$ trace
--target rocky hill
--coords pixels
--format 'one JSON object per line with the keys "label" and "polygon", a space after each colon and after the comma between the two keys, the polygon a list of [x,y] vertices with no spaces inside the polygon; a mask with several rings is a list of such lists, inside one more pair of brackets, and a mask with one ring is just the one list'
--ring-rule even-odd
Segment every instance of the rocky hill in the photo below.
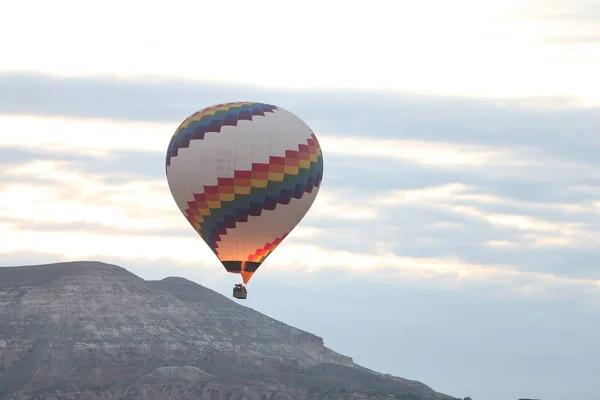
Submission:
{"label": "rocky hill", "polygon": [[0,400],[38,400],[213,399],[400,399],[423,400],[452,399],[420,383],[377,373],[354,364],[352,360],[325,347],[322,338],[287,325],[241,305],[205,287],[181,278],[169,278],[159,281],[146,281],[120,267],[96,262],[73,262],[44,265],[0,268]]}

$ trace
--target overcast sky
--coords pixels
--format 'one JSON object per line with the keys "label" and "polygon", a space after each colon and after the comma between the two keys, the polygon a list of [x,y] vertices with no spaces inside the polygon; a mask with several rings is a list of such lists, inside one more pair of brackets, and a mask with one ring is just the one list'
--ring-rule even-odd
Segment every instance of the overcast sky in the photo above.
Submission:
{"label": "overcast sky", "polygon": [[249,100],[276,104],[297,114],[311,126],[322,144],[325,167],[323,185],[312,210],[252,279],[246,304],[270,316],[324,337],[327,346],[372,369],[423,382],[449,395],[485,400],[530,398],[595,400],[599,399],[600,319],[600,96],[600,6],[598,1],[474,0],[370,1],[365,4],[333,1],[200,3],[173,1],[156,8],[145,2],[102,2],[95,8],[84,2],[22,1],[4,7],[0,20],[0,152],[0,266],[91,259],[115,263],[149,280],[181,275],[230,296],[234,281],[182,216],[170,194],[164,172],[164,157],[170,137],[181,121],[196,110],[218,102]]}

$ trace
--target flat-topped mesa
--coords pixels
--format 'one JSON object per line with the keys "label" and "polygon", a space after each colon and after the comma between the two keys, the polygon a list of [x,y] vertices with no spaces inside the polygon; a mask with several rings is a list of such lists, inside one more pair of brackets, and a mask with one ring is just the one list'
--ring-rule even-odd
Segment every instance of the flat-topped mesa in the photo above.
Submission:
{"label": "flat-topped mesa", "polygon": [[229,393],[236,399],[246,397],[271,399],[271,392],[288,393],[290,397],[308,399],[309,386],[316,390],[344,389],[356,399],[366,398],[361,393],[410,393],[418,400],[450,399],[421,384],[384,376],[354,364],[351,358],[337,353],[325,347],[322,338],[275,320],[205,287],[183,278],[171,277],[156,281],[147,281],[115,265],[86,261],[19,267],[0,268],[0,399],[47,400],[59,398],[75,400],[78,392],[95,391],[93,398],[119,398],[125,395],[135,398],[153,397],[180,400],[202,396],[208,400]]}

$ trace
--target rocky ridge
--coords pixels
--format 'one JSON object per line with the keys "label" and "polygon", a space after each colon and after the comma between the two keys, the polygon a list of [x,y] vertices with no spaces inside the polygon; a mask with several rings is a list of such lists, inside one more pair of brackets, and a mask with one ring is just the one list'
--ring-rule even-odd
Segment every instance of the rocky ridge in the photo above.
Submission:
{"label": "rocky ridge", "polygon": [[432,400],[453,398],[434,391],[422,383],[381,374],[356,365],[351,358],[337,353],[325,347],[322,338],[280,322],[239,304],[207,288],[182,278],[169,278],[159,281],[146,281],[120,267],[97,262],[73,262],[46,265],[0,268],[0,399],[38,400],[211,399],[393,399]]}

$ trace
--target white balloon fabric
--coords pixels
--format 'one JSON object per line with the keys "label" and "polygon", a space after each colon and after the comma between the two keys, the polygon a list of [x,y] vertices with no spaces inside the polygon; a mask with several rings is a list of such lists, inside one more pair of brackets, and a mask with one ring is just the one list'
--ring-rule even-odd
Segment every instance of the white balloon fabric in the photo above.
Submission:
{"label": "white balloon fabric", "polygon": [[315,200],[323,177],[323,157],[316,135],[298,116],[277,106],[252,102],[237,102],[211,106],[195,113],[183,121],[174,134],[168,147],[166,161],[166,173],[169,187],[177,205],[185,217],[217,256],[227,271],[241,274],[245,284],[268,256],[303,218]]}

